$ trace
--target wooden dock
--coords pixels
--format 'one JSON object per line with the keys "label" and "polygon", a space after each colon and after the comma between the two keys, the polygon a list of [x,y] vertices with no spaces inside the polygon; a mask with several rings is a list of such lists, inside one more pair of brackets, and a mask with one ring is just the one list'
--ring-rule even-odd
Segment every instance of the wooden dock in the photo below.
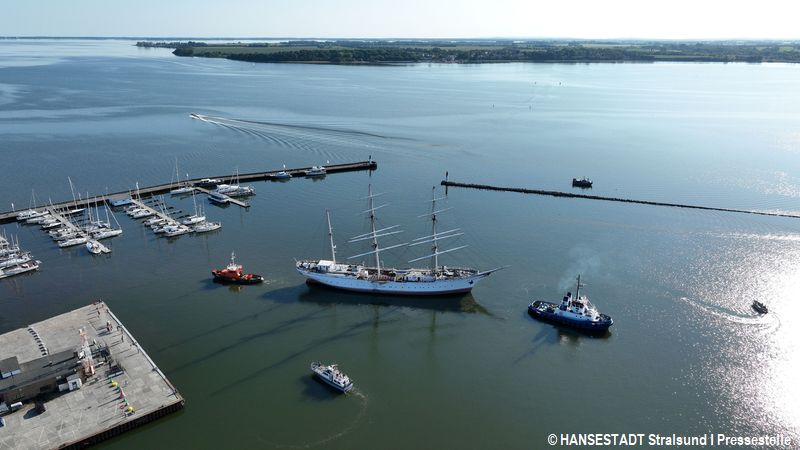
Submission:
{"label": "wooden dock", "polygon": [[[205,178],[216,178],[226,180],[232,179],[238,175],[229,174],[210,177],[197,178],[184,181],[157,185],[139,188],[139,193],[142,197],[166,193],[179,186],[187,183],[195,187]],[[121,200],[130,197],[132,191],[128,190],[98,196],[96,200],[66,201],[47,206],[59,209],[90,206],[109,200]],[[305,171],[312,167],[303,167],[291,169],[284,169],[238,174],[239,182],[252,181],[269,181],[273,180],[272,176],[278,172],[284,170],[296,178],[305,177]],[[366,170],[372,171],[377,169],[377,161],[371,160],[350,163],[329,165],[325,166],[327,174]],[[16,221],[16,215],[19,211],[0,212],[0,224]],[[247,203],[234,199],[233,203],[243,206]],[[96,198],[90,194],[88,198]]]}
{"label": "wooden dock", "polygon": [[510,192],[558,197],[573,198],[639,204],[655,206],[662,206],[703,210],[750,214],[777,217],[800,218],[800,215],[782,213],[735,209],[683,204],[650,201],[611,197],[555,191],[522,188],[502,187],[482,184],[464,183],[446,180],[442,180],[441,185],[447,187],[455,187],[473,189]]}

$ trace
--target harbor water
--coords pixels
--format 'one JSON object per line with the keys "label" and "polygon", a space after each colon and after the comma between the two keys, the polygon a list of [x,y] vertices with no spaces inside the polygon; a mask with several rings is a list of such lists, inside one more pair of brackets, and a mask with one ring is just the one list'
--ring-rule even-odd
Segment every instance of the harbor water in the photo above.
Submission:
{"label": "harbor water", "polygon": [[[444,180],[570,192],[572,177],[593,179],[591,194],[661,202],[800,214],[800,67],[786,64],[526,64],[361,66],[261,64],[173,56],[167,49],[139,49],[123,40],[0,40],[0,210],[28,208],[32,189],[40,203],[71,198],[68,176],[78,192],[94,195],[169,181],[177,167],[191,178],[374,159],[379,169],[280,182],[256,182],[250,208],[212,206],[201,196],[208,218],[224,225],[218,232],[166,240],[117,211],[124,235],[105,242],[113,252],[92,257],[83,246],[61,250],[36,225],[0,225],[43,262],[39,271],[0,281],[0,334],[101,299],[112,308],[187,400],[185,411],[104,443],[101,448],[291,448],[543,448],[550,433],[654,433],[693,436],[711,432],[737,436],[781,435],[800,440],[800,334],[791,319],[800,290],[800,219],[449,188],[438,219],[442,229],[460,228],[464,235],[441,243],[443,248],[469,246],[440,257],[442,264],[487,269],[509,266],[478,284],[468,296],[395,298],[337,292],[307,285],[294,269],[294,259],[330,257],[325,210],[330,210],[339,259],[369,251],[365,242],[348,243],[349,238],[367,232],[366,199],[369,183],[387,206],[377,211],[381,228],[399,224],[404,232],[383,239],[387,247],[430,234],[430,223],[418,217],[430,209],[431,189]],[[596,338],[533,320],[525,309],[535,299],[559,301],[580,273],[587,286],[581,291],[615,321],[608,336]],[[233,250],[246,271],[264,275],[264,285],[232,287],[212,283],[210,270],[226,266]],[[310,376],[310,361],[336,362],[355,381],[355,390],[342,396]],[[417,246],[389,250],[381,256],[386,265],[404,266],[427,251]],[[164,199],[178,210],[193,212],[192,196]],[[770,313],[761,317],[750,308],[754,299],[768,304]]]}

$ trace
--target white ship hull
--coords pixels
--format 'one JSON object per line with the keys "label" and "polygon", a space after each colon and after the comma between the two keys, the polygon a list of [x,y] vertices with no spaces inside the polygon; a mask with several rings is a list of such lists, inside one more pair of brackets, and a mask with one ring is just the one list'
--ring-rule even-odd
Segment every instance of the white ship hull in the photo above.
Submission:
{"label": "white ship hull", "polygon": [[321,273],[297,267],[300,274],[306,277],[308,281],[339,289],[358,292],[394,295],[442,295],[464,293],[470,292],[477,282],[489,275],[492,272],[482,272],[468,277],[430,281],[375,281],[350,275],[329,273]]}

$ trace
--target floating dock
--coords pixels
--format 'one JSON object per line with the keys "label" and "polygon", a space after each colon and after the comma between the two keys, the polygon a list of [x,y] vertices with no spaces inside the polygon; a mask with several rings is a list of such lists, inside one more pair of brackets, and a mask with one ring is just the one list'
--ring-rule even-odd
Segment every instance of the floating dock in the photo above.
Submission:
{"label": "floating dock", "polygon": [[[182,181],[139,188],[139,195],[146,196],[161,194],[186,184],[195,187],[205,178],[231,179],[238,177],[239,182],[252,181],[269,181],[274,180],[274,174],[284,170],[296,178],[305,177],[305,171],[312,167],[304,167],[292,169],[281,169],[241,174],[233,174],[191,179]],[[79,207],[94,206],[105,201],[126,199],[131,197],[132,191],[123,191],[98,196],[104,199],[75,201],[71,200],[53,204],[48,206],[57,209],[63,209]],[[377,162],[371,159],[366,161],[329,165],[325,166],[327,174],[365,170],[372,171],[377,169]],[[19,211],[0,212],[0,224],[16,221],[16,215]],[[96,198],[90,194],[88,198]]]}
{"label": "floating dock", "polygon": [[[221,194],[227,203],[232,203],[237,205],[241,207],[248,208],[250,207],[249,203],[227,195]],[[198,186],[194,186],[194,189],[199,192],[209,195],[211,194],[211,191],[207,189]]]}
{"label": "floating dock", "polygon": [[750,214],[768,216],[794,218],[800,218],[800,215],[759,211],[723,208],[684,204],[660,202],[601,196],[566,192],[522,188],[502,187],[480,184],[466,183],[444,180],[441,182],[441,186],[497,191],[514,192],[519,193],[561,197],[629,203],[657,206],[662,206],[703,210]]}
{"label": "floating dock", "polygon": [[[184,400],[131,334],[104,303],[100,302],[0,335],[0,368],[3,372],[0,381],[0,411],[13,405],[13,412],[0,412],[4,424],[0,424],[0,448],[27,449],[78,449],[100,442],[179,410],[184,407]],[[95,374],[86,376],[87,354],[91,356],[91,365]],[[63,392],[51,392],[55,385],[65,388]]]}

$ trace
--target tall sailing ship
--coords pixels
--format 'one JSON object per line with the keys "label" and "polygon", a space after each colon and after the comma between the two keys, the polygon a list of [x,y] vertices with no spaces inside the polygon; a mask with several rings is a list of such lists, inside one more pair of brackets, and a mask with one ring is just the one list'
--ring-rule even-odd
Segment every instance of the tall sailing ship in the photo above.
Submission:
{"label": "tall sailing ship", "polygon": [[[409,243],[380,247],[378,238],[401,233],[397,225],[377,229],[375,211],[387,205],[374,206],[374,198],[382,194],[373,194],[370,184],[368,196],[368,208],[364,213],[369,215],[370,223],[370,232],[350,238],[349,243],[371,241],[371,250],[346,258],[350,260],[370,255],[374,255],[374,265],[356,264],[337,261],[329,210],[326,212],[331,251],[331,260],[305,260],[297,261],[296,268],[299,273],[307,278],[308,282],[317,283],[331,287],[351,291],[398,295],[443,295],[468,292],[481,280],[501,268],[484,271],[472,268],[439,266],[439,255],[466,248],[465,245],[441,251],[439,241],[463,235],[459,228],[442,231],[437,230],[437,215],[452,208],[436,210],[436,203],[443,198],[436,198],[434,186],[430,212],[418,217],[429,217],[431,221],[431,235],[416,238]],[[413,247],[430,243],[431,254],[410,260],[409,263],[430,259],[430,266],[426,268],[389,268],[381,265],[381,252],[404,246]]]}

